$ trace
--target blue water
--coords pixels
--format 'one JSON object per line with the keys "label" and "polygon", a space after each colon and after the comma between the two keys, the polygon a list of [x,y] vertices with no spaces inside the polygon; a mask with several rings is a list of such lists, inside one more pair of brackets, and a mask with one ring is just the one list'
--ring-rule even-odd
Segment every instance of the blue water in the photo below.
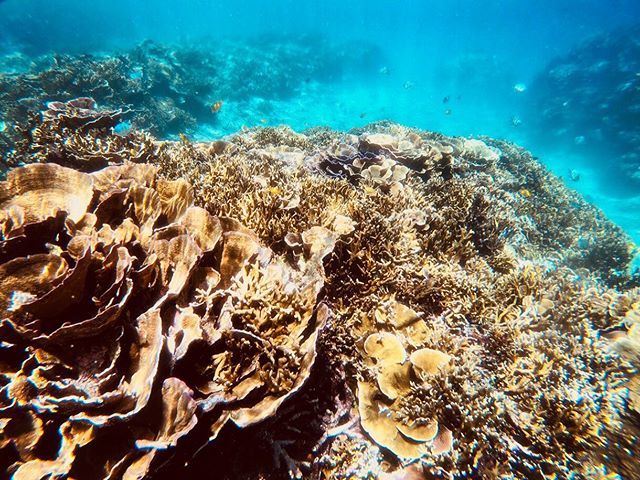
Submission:
{"label": "blue water", "polygon": [[[148,1],[112,0],[7,0],[0,2],[0,54],[8,55],[20,51],[33,56],[52,51],[60,53],[110,52],[129,48],[147,39],[166,44],[197,44],[204,39],[213,44],[224,42],[257,42],[269,35],[300,40],[302,34],[335,45],[334,60],[350,64],[325,78],[306,78],[292,96],[271,97],[255,92],[247,98],[228,98],[215,123],[202,122],[194,136],[198,139],[218,138],[246,126],[286,124],[297,130],[322,125],[345,130],[383,119],[451,135],[486,135],[508,139],[527,147],[558,175],[568,178],[571,170],[580,178],[567,183],[584,194],[640,242],[640,190],[632,185],[621,192],[615,179],[604,175],[601,165],[617,161],[613,158],[594,158],[589,149],[578,149],[570,142],[564,145],[545,141],[545,134],[532,134],[533,115],[528,98],[530,86],[553,59],[565,55],[587,38],[640,22],[639,0],[407,0],[385,1],[217,0]],[[277,75],[287,66],[273,65],[272,74]]]}

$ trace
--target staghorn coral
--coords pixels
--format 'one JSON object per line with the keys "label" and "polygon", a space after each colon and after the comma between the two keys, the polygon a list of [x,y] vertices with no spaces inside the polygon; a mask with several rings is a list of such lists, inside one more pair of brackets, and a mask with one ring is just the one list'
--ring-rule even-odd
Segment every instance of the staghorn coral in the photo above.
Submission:
{"label": "staghorn coral", "polygon": [[[142,476],[210,475],[212,462],[222,478],[439,478],[590,478],[615,472],[634,479],[637,453],[637,290],[627,268],[631,256],[617,248],[593,249],[579,237],[617,247],[629,242],[622,232],[567,189],[523,151],[494,140],[452,138],[384,123],[346,134],[318,129],[301,134],[286,128],[248,129],[217,143],[157,142],[148,159],[155,165],[127,163],[87,174],[51,164],[32,164],[9,174],[3,201],[3,291],[16,293],[0,297],[5,319],[2,325],[2,389],[24,400],[1,410],[6,469],[65,469],[73,476]],[[83,315],[108,309],[121,312],[99,334],[62,351],[48,346],[69,341],[92,320]],[[82,283],[89,291],[73,301],[85,307],[63,321],[57,309],[43,309],[43,304],[71,308],[58,297],[68,286]],[[42,175],[74,179],[67,185],[41,192],[36,187]],[[92,373],[100,370],[99,382],[87,381],[78,365]],[[51,315],[59,323],[38,321],[37,315]],[[99,356],[98,367],[85,361]]]}
{"label": "staghorn coral", "polygon": [[6,182],[1,183],[2,261],[0,271],[2,322],[2,375],[0,395],[3,454],[15,461],[9,468],[15,478],[40,478],[43,474],[139,478],[145,476],[161,455],[170,456],[173,448],[198,425],[209,432],[204,442],[213,441],[228,421],[243,428],[273,416],[280,405],[303,385],[315,360],[317,335],[328,315],[327,307],[316,303],[323,281],[321,259],[332,250],[332,241],[325,236],[317,237],[294,269],[260,244],[254,234],[234,219],[215,217],[192,204],[193,191],[184,180],[158,180],[155,166],[130,164],[108,167],[89,174],[49,163],[31,165],[10,171]]}

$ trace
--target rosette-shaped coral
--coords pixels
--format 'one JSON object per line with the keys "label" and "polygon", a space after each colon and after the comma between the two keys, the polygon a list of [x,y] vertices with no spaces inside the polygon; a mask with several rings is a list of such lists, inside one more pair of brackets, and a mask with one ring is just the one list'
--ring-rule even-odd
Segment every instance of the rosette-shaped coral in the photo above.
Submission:
{"label": "rosette-shaped coral", "polygon": [[45,120],[58,120],[62,126],[73,128],[81,127],[86,129],[95,128],[108,128],[113,127],[118,124],[122,117],[123,111],[119,110],[112,111],[106,110],[99,111],[95,102],[92,98],[86,97],[81,97],[65,102],[51,101],[42,115]]}
{"label": "rosette-shaped coral", "polygon": [[433,134],[421,136],[414,131],[400,126],[382,124],[386,127],[380,132],[365,132],[358,136],[346,135],[341,143],[332,145],[314,154],[313,158],[318,167],[327,174],[336,178],[346,178],[352,181],[363,179],[393,193],[399,189],[411,172],[425,178],[441,176],[449,179],[453,174],[484,170],[493,170],[500,157],[498,150],[477,139],[449,138]]}
{"label": "rosette-shaped coral", "polygon": [[336,178],[347,178],[353,181],[359,179],[365,179],[376,185],[386,189],[399,187],[401,181],[405,179],[409,170],[407,167],[388,157],[371,152],[361,151],[349,143],[334,146],[332,150],[318,155],[316,159],[319,163],[320,168],[329,175]]}
{"label": "rosette-shaped coral", "polygon": [[280,405],[304,384],[315,358],[317,334],[328,315],[327,307],[316,303],[323,281],[322,258],[333,249],[332,237],[307,234],[304,254],[295,269],[262,246],[255,235],[234,219],[215,217],[193,204],[192,188],[183,180],[159,180],[155,166],[126,163],[88,174],[54,164],[34,164],[11,171],[0,185],[0,446],[4,465],[16,479],[71,476],[83,478],[142,478],[161,454],[166,455],[198,426],[212,442],[229,420],[242,428],[273,416]]}
{"label": "rosette-shaped coral", "polygon": [[64,102],[50,102],[40,116],[35,116],[24,132],[24,139],[17,142],[15,151],[8,157],[11,163],[51,162],[85,171],[94,171],[107,166],[121,164],[125,161],[140,162],[146,161],[158,150],[150,137],[140,132],[131,132],[121,135],[114,135],[113,131],[128,111],[100,109],[92,98],[83,97]]}
{"label": "rosette-shaped coral", "polygon": [[[452,344],[451,339],[444,342],[430,325],[414,310],[390,298],[373,311],[373,316],[362,323],[364,328],[376,332],[368,334],[361,345],[363,360],[368,373],[358,384],[358,406],[363,428],[377,444],[390,450],[399,457],[408,460],[416,460],[426,455],[437,456],[448,452],[452,448],[453,434],[442,422],[444,412],[435,408],[432,412],[420,407],[415,396],[418,389],[423,388],[427,391],[430,382],[446,382],[455,359],[449,353],[430,347],[442,342],[441,348],[451,348],[460,355],[463,350],[460,344]],[[424,395],[421,400],[427,402],[428,398]]]}

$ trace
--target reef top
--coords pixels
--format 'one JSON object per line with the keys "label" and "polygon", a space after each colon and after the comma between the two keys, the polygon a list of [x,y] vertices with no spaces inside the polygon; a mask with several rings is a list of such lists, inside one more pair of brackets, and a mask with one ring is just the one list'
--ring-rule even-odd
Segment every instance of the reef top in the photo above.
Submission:
{"label": "reef top", "polygon": [[589,478],[614,472],[632,479],[637,473],[635,434],[638,430],[638,280],[628,270],[635,251],[624,233],[520,148],[497,139],[450,137],[381,122],[347,133],[317,128],[299,134],[286,127],[249,129],[215,142],[159,141],[142,132],[114,133],[122,110],[99,110],[90,98],[50,104],[10,155],[11,168],[0,188],[0,468],[17,478],[39,478],[45,474],[83,478],[155,478],[207,474],[214,464],[219,478],[548,478]]}

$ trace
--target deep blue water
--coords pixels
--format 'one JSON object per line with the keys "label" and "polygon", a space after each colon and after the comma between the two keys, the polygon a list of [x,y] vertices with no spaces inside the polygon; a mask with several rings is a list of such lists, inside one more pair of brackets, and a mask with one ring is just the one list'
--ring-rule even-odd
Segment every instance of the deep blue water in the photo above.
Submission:
{"label": "deep blue water", "polygon": [[[129,48],[148,38],[163,44],[196,44],[206,37],[208,42],[251,42],[269,35],[300,40],[302,34],[336,43],[335,60],[351,63],[333,77],[305,79],[304,86],[294,94],[266,101],[257,93],[251,98],[226,100],[217,123],[200,125],[196,138],[216,138],[245,126],[286,123],[299,130],[320,124],[346,130],[382,119],[454,135],[490,135],[515,141],[530,149],[542,161],[601,208],[640,242],[640,184],[616,170],[619,154],[606,155],[590,147],[596,136],[600,113],[574,112],[585,117],[583,131],[566,133],[564,126],[538,121],[545,98],[555,95],[554,86],[534,89],[538,79],[555,59],[568,57],[586,39],[640,23],[640,2],[636,0],[406,0],[386,1],[216,0],[149,1],[101,0],[5,0],[0,3],[0,54],[7,55],[20,51],[32,56],[53,51],[61,53],[107,52]],[[640,71],[628,70],[632,103],[640,97],[633,79]],[[621,84],[604,84],[594,87],[616,92],[625,86]],[[565,115],[571,116],[575,99],[566,99]],[[630,127],[627,136],[639,134],[640,126]],[[275,76],[287,67],[278,65],[270,70]]]}

